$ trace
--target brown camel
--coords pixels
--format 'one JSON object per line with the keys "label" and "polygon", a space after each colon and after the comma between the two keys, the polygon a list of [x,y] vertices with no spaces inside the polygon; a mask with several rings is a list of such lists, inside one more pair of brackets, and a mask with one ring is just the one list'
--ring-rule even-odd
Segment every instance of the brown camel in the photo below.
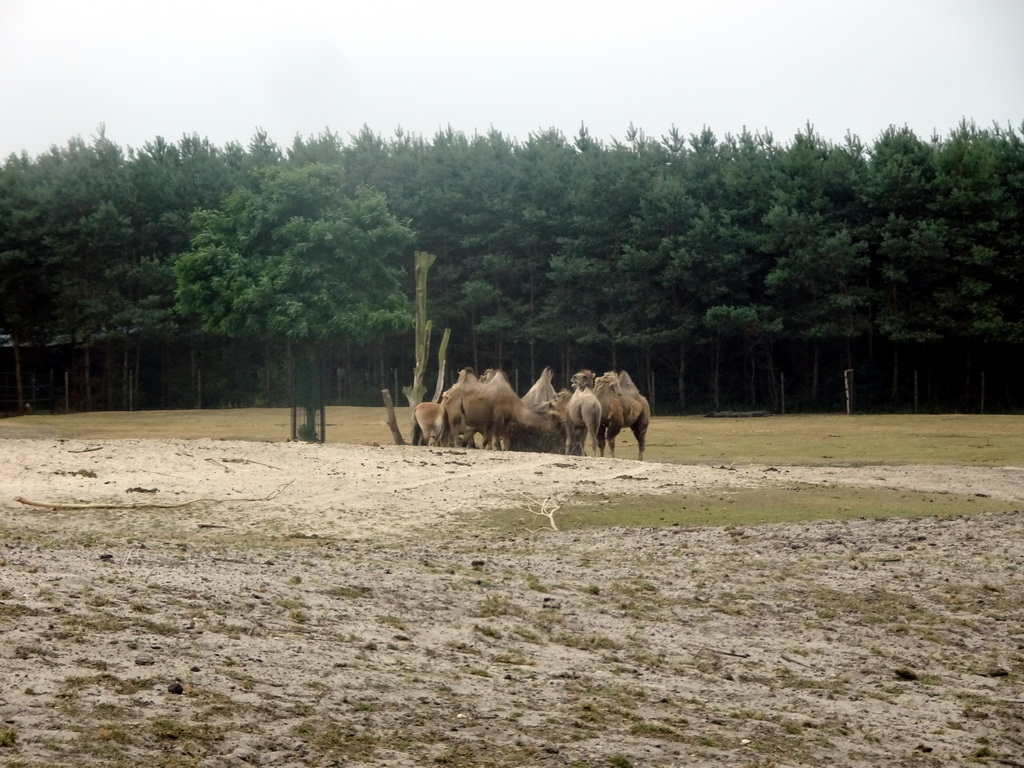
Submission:
{"label": "brown camel", "polygon": [[533,410],[544,410],[556,397],[556,392],[551,383],[553,372],[549,365],[545,367],[538,379],[521,399],[524,404]]}
{"label": "brown camel", "polygon": [[603,457],[606,443],[609,447],[611,457],[615,459],[615,440],[624,425],[624,411],[619,382],[614,373],[607,373],[594,379],[594,393],[601,406],[601,418],[597,436],[597,442],[601,457]]}
{"label": "brown camel", "polygon": [[[623,425],[632,431],[637,441],[638,449],[638,459],[642,461],[644,455],[646,440],[646,433],[650,423],[651,413],[649,402],[640,392],[626,371],[620,371],[617,375],[620,392],[623,414]],[[614,458],[614,446],[611,454]],[[615,375],[613,372],[605,375]]]}
{"label": "brown camel", "polygon": [[565,444],[564,451],[566,455],[587,455],[586,446],[588,441],[593,455],[597,455],[596,436],[601,414],[600,406],[590,387],[576,389],[573,393],[562,389],[550,403],[550,407],[557,415],[565,435]]}
{"label": "brown camel", "polygon": [[440,403],[430,402],[422,402],[417,405],[413,411],[412,440],[412,446],[423,445],[427,446],[437,445],[443,425],[442,418],[442,407]]}
{"label": "brown camel", "polygon": [[575,374],[570,379],[571,386],[574,391],[583,388],[593,388],[595,376],[594,372],[589,369],[582,369]]}
{"label": "brown camel", "polygon": [[557,434],[557,417],[551,408],[535,411],[525,405],[516,394],[503,371],[498,370],[488,372],[486,380],[476,378],[471,369],[463,369],[458,380],[447,392],[447,401],[442,397],[444,418],[451,434],[463,440],[477,432],[483,434],[483,448],[505,450],[510,448],[513,435],[518,430],[536,430],[548,434]]}

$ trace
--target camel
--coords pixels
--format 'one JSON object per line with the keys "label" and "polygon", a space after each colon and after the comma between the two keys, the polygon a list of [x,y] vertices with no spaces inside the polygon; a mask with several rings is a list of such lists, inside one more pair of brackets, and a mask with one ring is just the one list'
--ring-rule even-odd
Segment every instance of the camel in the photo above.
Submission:
{"label": "camel", "polygon": [[572,389],[575,390],[583,388],[593,388],[595,376],[594,372],[589,369],[582,369],[575,374],[570,379]]}
{"label": "camel", "polygon": [[464,389],[477,387],[481,383],[472,368],[465,368],[460,371],[458,380],[447,390],[442,393],[440,404],[441,411],[440,415],[441,425],[438,437],[437,444],[441,445],[463,447],[475,447],[475,429],[470,429],[465,425],[461,410],[461,400]]}
{"label": "camel", "polygon": [[412,446],[422,445],[429,446],[438,444],[443,425],[441,404],[433,402],[422,402],[417,405],[413,411],[412,440]]}
{"label": "camel", "polygon": [[615,459],[615,440],[624,425],[624,410],[619,381],[615,373],[607,373],[594,379],[593,390],[596,398],[599,402],[601,407],[601,416],[596,438],[601,458],[603,457],[606,443],[609,447],[611,457]]}
{"label": "camel", "polygon": [[564,420],[566,437],[565,444],[565,455],[575,454],[588,456],[586,445],[590,445],[592,455],[597,456],[598,443],[597,438],[602,411],[601,405],[591,387],[579,387],[572,393],[565,405]]}
{"label": "camel", "polygon": [[637,441],[638,447],[638,459],[642,461],[645,449],[646,434],[651,418],[651,411],[649,402],[640,392],[626,371],[619,371],[618,376],[622,397],[624,421],[624,425],[632,431]]}
{"label": "camel", "polygon": [[539,378],[521,399],[524,404],[533,410],[542,410],[548,406],[556,397],[556,392],[551,383],[553,372],[550,366],[544,368]]}
{"label": "camel", "polygon": [[514,432],[524,429],[541,431],[549,434],[557,432],[557,416],[549,406],[539,410],[534,410],[526,406],[516,394],[503,371],[491,371],[485,380],[476,378],[471,369],[463,369],[457,382],[447,392],[447,401],[442,397],[444,419],[451,435],[456,435],[463,440],[477,432],[483,434],[483,448],[508,451]]}

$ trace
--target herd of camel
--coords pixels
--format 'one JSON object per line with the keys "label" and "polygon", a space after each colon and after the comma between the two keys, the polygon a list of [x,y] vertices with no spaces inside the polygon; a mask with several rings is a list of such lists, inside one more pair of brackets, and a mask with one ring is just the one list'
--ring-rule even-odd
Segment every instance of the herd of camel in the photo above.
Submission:
{"label": "herd of camel", "polygon": [[604,455],[606,443],[614,459],[616,435],[624,428],[629,428],[637,439],[638,457],[642,461],[651,412],[649,403],[625,371],[609,372],[597,377],[590,369],[581,370],[571,377],[572,390],[556,391],[551,383],[553,372],[548,366],[529,391],[519,398],[503,371],[490,369],[478,378],[472,368],[463,368],[456,383],[442,394],[440,402],[421,402],[413,411],[413,444],[460,447],[475,446],[476,434],[481,434],[483,448],[508,451],[514,441],[549,447],[563,446],[566,454]]}

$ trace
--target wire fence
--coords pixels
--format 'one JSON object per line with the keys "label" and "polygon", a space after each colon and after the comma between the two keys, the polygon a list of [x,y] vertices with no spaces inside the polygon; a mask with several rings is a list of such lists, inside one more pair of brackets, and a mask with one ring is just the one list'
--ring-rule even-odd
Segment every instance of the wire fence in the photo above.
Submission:
{"label": "wire fence", "polygon": [[63,389],[58,389],[49,375],[43,377],[33,373],[24,373],[20,398],[16,378],[12,372],[0,372],[0,413],[7,415],[42,411],[50,412],[60,405],[58,399],[63,399]]}

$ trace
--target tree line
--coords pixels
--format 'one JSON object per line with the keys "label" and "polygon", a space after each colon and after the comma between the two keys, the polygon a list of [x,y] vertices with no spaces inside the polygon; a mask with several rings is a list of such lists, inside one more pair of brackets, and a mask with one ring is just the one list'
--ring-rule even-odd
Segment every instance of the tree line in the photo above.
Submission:
{"label": "tree line", "polygon": [[495,130],[471,136],[448,128],[428,139],[398,131],[388,139],[366,128],[346,140],[328,131],[281,147],[259,130],[249,143],[219,147],[195,135],[124,150],[100,131],[89,142],[77,138],[38,156],[11,154],[0,169],[0,385],[7,412],[31,399],[26,381],[53,383],[55,406],[77,409],[165,408],[286,404],[296,354],[315,346],[330,402],[376,405],[380,389],[409,383],[413,366],[412,253],[424,250],[437,256],[428,281],[429,316],[435,329],[450,328],[449,367],[502,368],[525,390],[546,364],[565,382],[577,368],[627,369],[661,413],[730,409],[835,410],[845,407],[844,382],[852,382],[856,410],[1020,411],[1024,392],[1016,365],[1024,340],[1024,153],[1020,130],[964,122],[944,136],[920,137],[907,128],[889,127],[869,145],[852,136],[834,144],[807,127],[781,143],[768,133],[647,135],[631,126],[623,140],[598,141],[583,126],[573,138],[551,129],[516,141]]}

